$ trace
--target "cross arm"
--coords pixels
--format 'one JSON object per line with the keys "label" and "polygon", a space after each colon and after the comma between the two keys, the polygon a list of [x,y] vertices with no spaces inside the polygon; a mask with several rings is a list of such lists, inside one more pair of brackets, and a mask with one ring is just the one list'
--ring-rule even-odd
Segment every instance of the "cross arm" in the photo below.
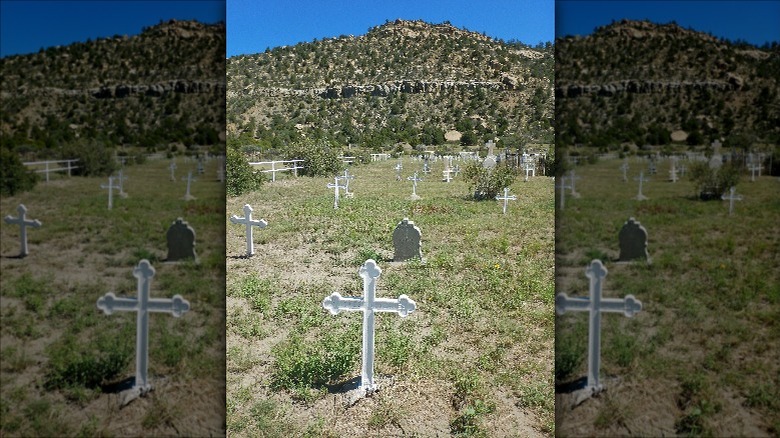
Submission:
{"label": "cross arm", "polygon": [[583,297],[570,297],[565,293],[560,293],[556,295],[555,304],[556,313],[560,315],[564,314],[567,311],[582,311],[590,309],[590,299]]}
{"label": "cross arm", "polygon": [[364,302],[362,298],[350,297],[342,297],[339,292],[334,292],[323,300],[322,304],[324,308],[334,315],[338,314],[341,310],[354,311],[363,310]]}
{"label": "cross arm", "polygon": [[137,310],[138,306],[138,300],[134,298],[122,298],[118,297],[112,292],[110,292],[97,300],[97,307],[107,315],[111,315],[115,311],[128,311]]}
{"label": "cross arm", "polygon": [[237,224],[245,224],[247,220],[248,219],[243,217],[239,217],[236,215],[232,215],[229,219],[232,223]]}
{"label": "cross arm", "polygon": [[374,300],[374,311],[379,312],[396,312],[402,317],[406,317],[416,309],[416,303],[406,295],[401,295],[398,299],[378,298]]}
{"label": "cross arm", "polygon": [[147,310],[151,312],[161,312],[170,313],[175,317],[179,317],[190,310],[190,303],[178,294],[171,299],[158,298],[150,299],[149,298]]}
{"label": "cross arm", "polygon": [[624,299],[612,298],[605,298],[601,300],[599,308],[603,312],[624,313],[625,316],[632,317],[642,309],[642,303],[632,295],[627,295]]}

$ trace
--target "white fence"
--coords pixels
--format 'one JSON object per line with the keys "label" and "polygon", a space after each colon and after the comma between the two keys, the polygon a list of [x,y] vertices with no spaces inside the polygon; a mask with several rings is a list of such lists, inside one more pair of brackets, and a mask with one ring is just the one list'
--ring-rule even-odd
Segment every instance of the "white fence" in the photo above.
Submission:
{"label": "white fence", "polygon": [[[47,183],[49,180],[49,172],[67,171],[69,177],[71,174],[71,170],[79,167],[72,164],[80,160],[78,159],[71,159],[69,160],[56,160],[32,162],[24,162],[23,164],[31,168],[35,173],[45,173]],[[39,167],[43,165],[43,168]]]}
{"label": "white fence", "polygon": [[[277,161],[255,162],[249,162],[250,165],[254,167],[258,166],[263,167],[270,165],[272,169],[262,169],[257,171],[265,173],[271,172],[272,176],[272,181],[276,182],[275,181],[276,175],[277,172],[286,171],[292,171],[297,178],[297,169],[303,169],[303,166],[299,166],[298,163],[301,163],[305,160],[287,160],[285,161]],[[279,168],[275,166],[282,163],[283,167]],[[291,166],[286,165],[291,162]]]}

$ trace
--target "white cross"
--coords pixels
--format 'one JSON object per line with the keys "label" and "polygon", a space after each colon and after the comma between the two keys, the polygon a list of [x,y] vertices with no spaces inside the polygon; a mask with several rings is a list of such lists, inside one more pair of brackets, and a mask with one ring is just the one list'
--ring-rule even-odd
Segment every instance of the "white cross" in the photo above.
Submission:
{"label": "white cross", "polygon": [[124,192],[123,187],[123,181],[128,179],[127,178],[127,177],[123,175],[123,171],[121,168],[117,177],[115,177],[119,184],[119,193],[118,193],[121,197],[126,198],[128,195]]}
{"label": "white cross", "polygon": [[674,157],[672,159],[671,168],[669,172],[671,181],[676,183],[678,179],[677,170],[677,159],[678,158]]}
{"label": "white cross", "polygon": [[401,179],[401,171],[403,168],[403,166],[401,162],[399,161],[395,167],[394,168],[395,172],[396,170],[396,181],[400,181]]}
{"label": "white cross", "polygon": [[561,183],[556,186],[560,189],[560,209],[564,211],[565,203],[565,189],[567,188],[571,188],[571,185],[566,184],[566,179],[565,175],[560,177],[560,182]]}
{"label": "white cross", "polygon": [[627,182],[627,172],[629,168],[629,166],[627,161],[628,160],[624,161],[620,168],[621,171],[622,169],[623,177],[623,181],[626,182]]}
{"label": "white cross", "polygon": [[373,259],[368,259],[359,270],[359,274],[363,279],[364,297],[342,297],[338,292],[334,292],[323,300],[322,306],[335,316],[341,311],[363,311],[363,358],[360,389],[366,392],[371,392],[376,389],[373,374],[374,350],[374,312],[394,312],[404,318],[416,309],[416,303],[405,295],[400,295],[398,299],[375,298],[376,281],[380,276],[382,271]]}
{"label": "white cross", "polygon": [[449,183],[452,180],[451,175],[453,173],[453,169],[452,171],[448,166],[443,172],[444,181]]}
{"label": "white cross", "polygon": [[[193,197],[190,193],[191,182],[197,180],[193,178],[192,177],[192,171],[190,170],[187,177],[186,178],[187,184],[186,193],[184,197],[181,199],[188,200],[193,200],[197,198]],[[182,181],[186,180],[183,176]]]}
{"label": "white cross", "polygon": [[570,190],[571,188],[570,194],[574,197],[579,197],[579,195],[576,191],[575,184],[577,179],[580,179],[581,177],[575,175],[575,170],[571,169],[569,173],[570,173],[569,180],[570,178],[571,183]]}
{"label": "white cross", "polygon": [[415,172],[413,176],[407,177],[407,180],[409,180],[413,182],[413,192],[412,197],[417,196],[416,191],[417,183],[422,180],[422,179],[418,177],[418,172]]}
{"label": "white cross", "polygon": [[34,228],[38,228],[43,224],[38,220],[27,220],[26,217],[27,209],[22,203],[16,208],[19,216],[15,218],[9,215],[4,218],[4,221],[9,224],[18,224],[20,227],[20,232],[21,248],[20,257],[24,257],[28,255],[27,234],[27,227],[30,226]]}
{"label": "white cross", "polygon": [[750,169],[752,173],[751,180],[753,183],[755,180],[756,172],[757,170],[759,174],[759,178],[761,175],[762,166],[759,162],[758,164],[751,164],[749,167],[749,171]]}
{"label": "white cross", "polygon": [[509,188],[504,188],[504,195],[505,196],[501,197],[497,195],[495,198],[497,200],[503,200],[503,214],[506,214],[506,212],[508,200],[515,200],[517,199],[516,195],[508,195]]}
{"label": "white cross", "polygon": [[267,226],[267,222],[262,219],[254,221],[252,219],[252,208],[249,204],[245,204],[243,208],[244,213],[244,217],[239,217],[235,215],[230,217],[230,221],[235,224],[246,224],[247,257],[251,257],[254,253],[253,240],[253,231],[252,227],[256,226],[262,229]]}
{"label": "white cross", "polygon": [[599,382],[600,352],[600,320],[602,312],[622,313],[628,317],[632,317],[642,309],[642,303],[631,294],[622,299],[610,298],[602,298],[602,282],[607,274],[607,270],[603,265],[601,261],[596,259],[592,261],[590,265],[586,270],[586,276],[590,279],[589,298],[581,297],[568,297],[566,293],[560,293],[555,297],[556,314],[562,315],[567,311],[590,311],[589,330],[588,367],[587,388],[595,393],[601,390],[602,386]]}
{"label": "white cross", "polygon": [[642,190],[642,186],[644,181],[651,181],[648,179],[644,178],[643,173],[643,171],[640,171],[640,175],[639,177],[635,177],[634,180],[639,182],[638,194],[636,198],[638,200],[644,200],[648,199],[647,197],[643,195]]}
{"label": "white cross", "polygon": [[529,173],[531,173],[535,178],[535,164],[529,161],[524,163],[525,179],[524,181],[528,182]]}
{"label": "white cross", "polygon": [[348,169],[344,169],[344,174],[343,176],[339,176],[338,178],[346,181],[344,186],[345,194],[349,194],[349,186],[350,180],[355,179],[354,175],[350,175]]}
{"label": "white cross", "polygon": [[326,188],[334,188],[335,190],[334,201],[334,209],[338,209],[339,193],[339,189],[342,188],[347,188],[344,186],[340,186],[339,183],[340,178],[341,177],[337,176],[334,179],[334,183],[329,183]]}
{"label": "white cross", "polygon": [[733,185],[730,189],[730,196],[722,195],[721,199],[724,200],[729,200],[729,214],[730,216],[733,212],[733,208],[734,202],[735,200],[740,201],[743,199],[742,195],[736,195],[735,192],[735,188]]}
{"label": "white cross", "polygon": [[114,186],[114,177],[109,176],[109,181],[108,185],[101,185],[101,188],[106,189],[108,189],[108,210],[112,209],[113,203],[113,190],[119,188],[118,186]]}
{"label": "white cross", "polygon": [[175,176],[175,170],[177,167],[175,160],[172,160],[169,166],[170,172],[171,173],[170,180],[172,181],[176,181]]}
{"label": "white cross", "polygon": [[148,326],[149,312],[156,312],[169,313],[176,317],[180,317],[190,309],[190,303],[178,294],[171,299],[161,298],[150,298],[149,294],[151,279],[155,274],[155,269],[150,265],[149,261],[144,259],[133,269],[133,276],[137,278],[137,298],[131,298],[117,297],[112,291],[97,300],[97,307],[107,315],[111,315],[115,311],[137,311],[136,373],[134,387],[144,393],[150,390],[151,386],[148,382]]}

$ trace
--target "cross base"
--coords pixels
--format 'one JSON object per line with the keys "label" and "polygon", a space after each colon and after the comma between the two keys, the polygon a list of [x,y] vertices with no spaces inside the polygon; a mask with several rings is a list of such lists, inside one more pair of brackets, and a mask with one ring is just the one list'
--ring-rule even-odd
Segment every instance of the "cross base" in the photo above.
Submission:
{"label": "cross base", "polygon": [[189,194],[187,194],[181,199],[188,201],[197,199],[195,197]]}
{"label": "cross base", "polygon": [[353,407],[358,401],[372,396],[380,391],[380,390],[392,385],[395,379],[391,376],[383,377],[375,376],[373,385],[360,386],[360,378],[354,379],[341,387],[341,391],[343,391],[342,401],[345,408]]}
{"label": "cross base", "polygon": [[650,199],[645,196],[640,194],[635,197],[636,200],[645,200]]}
{"label": "cross base", "polygon": [[422,199],[419,195],[413,194],[407,199],[415,201],[418,200],[420,200]]}
{"label": "cross base", "polygon": [[134,400],[140,397],[144,396],[153,390],[151,383],[146,385],[134,386],[127,390],[123,391],[119,394],[120,400],[120,408],[125,406]]}

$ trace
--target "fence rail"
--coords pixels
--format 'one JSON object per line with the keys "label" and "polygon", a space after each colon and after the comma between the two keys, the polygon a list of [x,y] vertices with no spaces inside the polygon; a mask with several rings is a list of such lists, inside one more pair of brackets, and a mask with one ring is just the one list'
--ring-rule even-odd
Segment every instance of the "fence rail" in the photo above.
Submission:
{"label": "fence rail", "polygon": [[[298,160],[273,161],[257,162],[249,162],[250,165],[254,167],[271,165],[271,169],[262,169],[257,171],[272,174],[272,181],[276,182],[275,181],[276,175],[277,172],[286,171],[292,171],[297,178],[297,169],[303,169],[303,166],[299,166],[298,163],[301,163],[305,160]],[[276,164],[281,164],[285,167],[276,168]],[[289,163],[293,164],[290,166],[286,165]]]}
{"label": "fence rail", "polygon": [[[71,165],[80,159],[70,159],[68,160],[55,160],[31,162],[24,162],[23,164],[29,167],[36,173],[46,173],[46,182],[49,182],[49,176],[50,172],[67,171],[69,176],[71,176],[71,170],[79,167]],[[39,168],[36,166],[44,166],[44,168]],[[50,166],[56,166],[53,168]],[[64,163],[66,164],[59,164]],[[63,166],[65,167],[58,167]]]}

